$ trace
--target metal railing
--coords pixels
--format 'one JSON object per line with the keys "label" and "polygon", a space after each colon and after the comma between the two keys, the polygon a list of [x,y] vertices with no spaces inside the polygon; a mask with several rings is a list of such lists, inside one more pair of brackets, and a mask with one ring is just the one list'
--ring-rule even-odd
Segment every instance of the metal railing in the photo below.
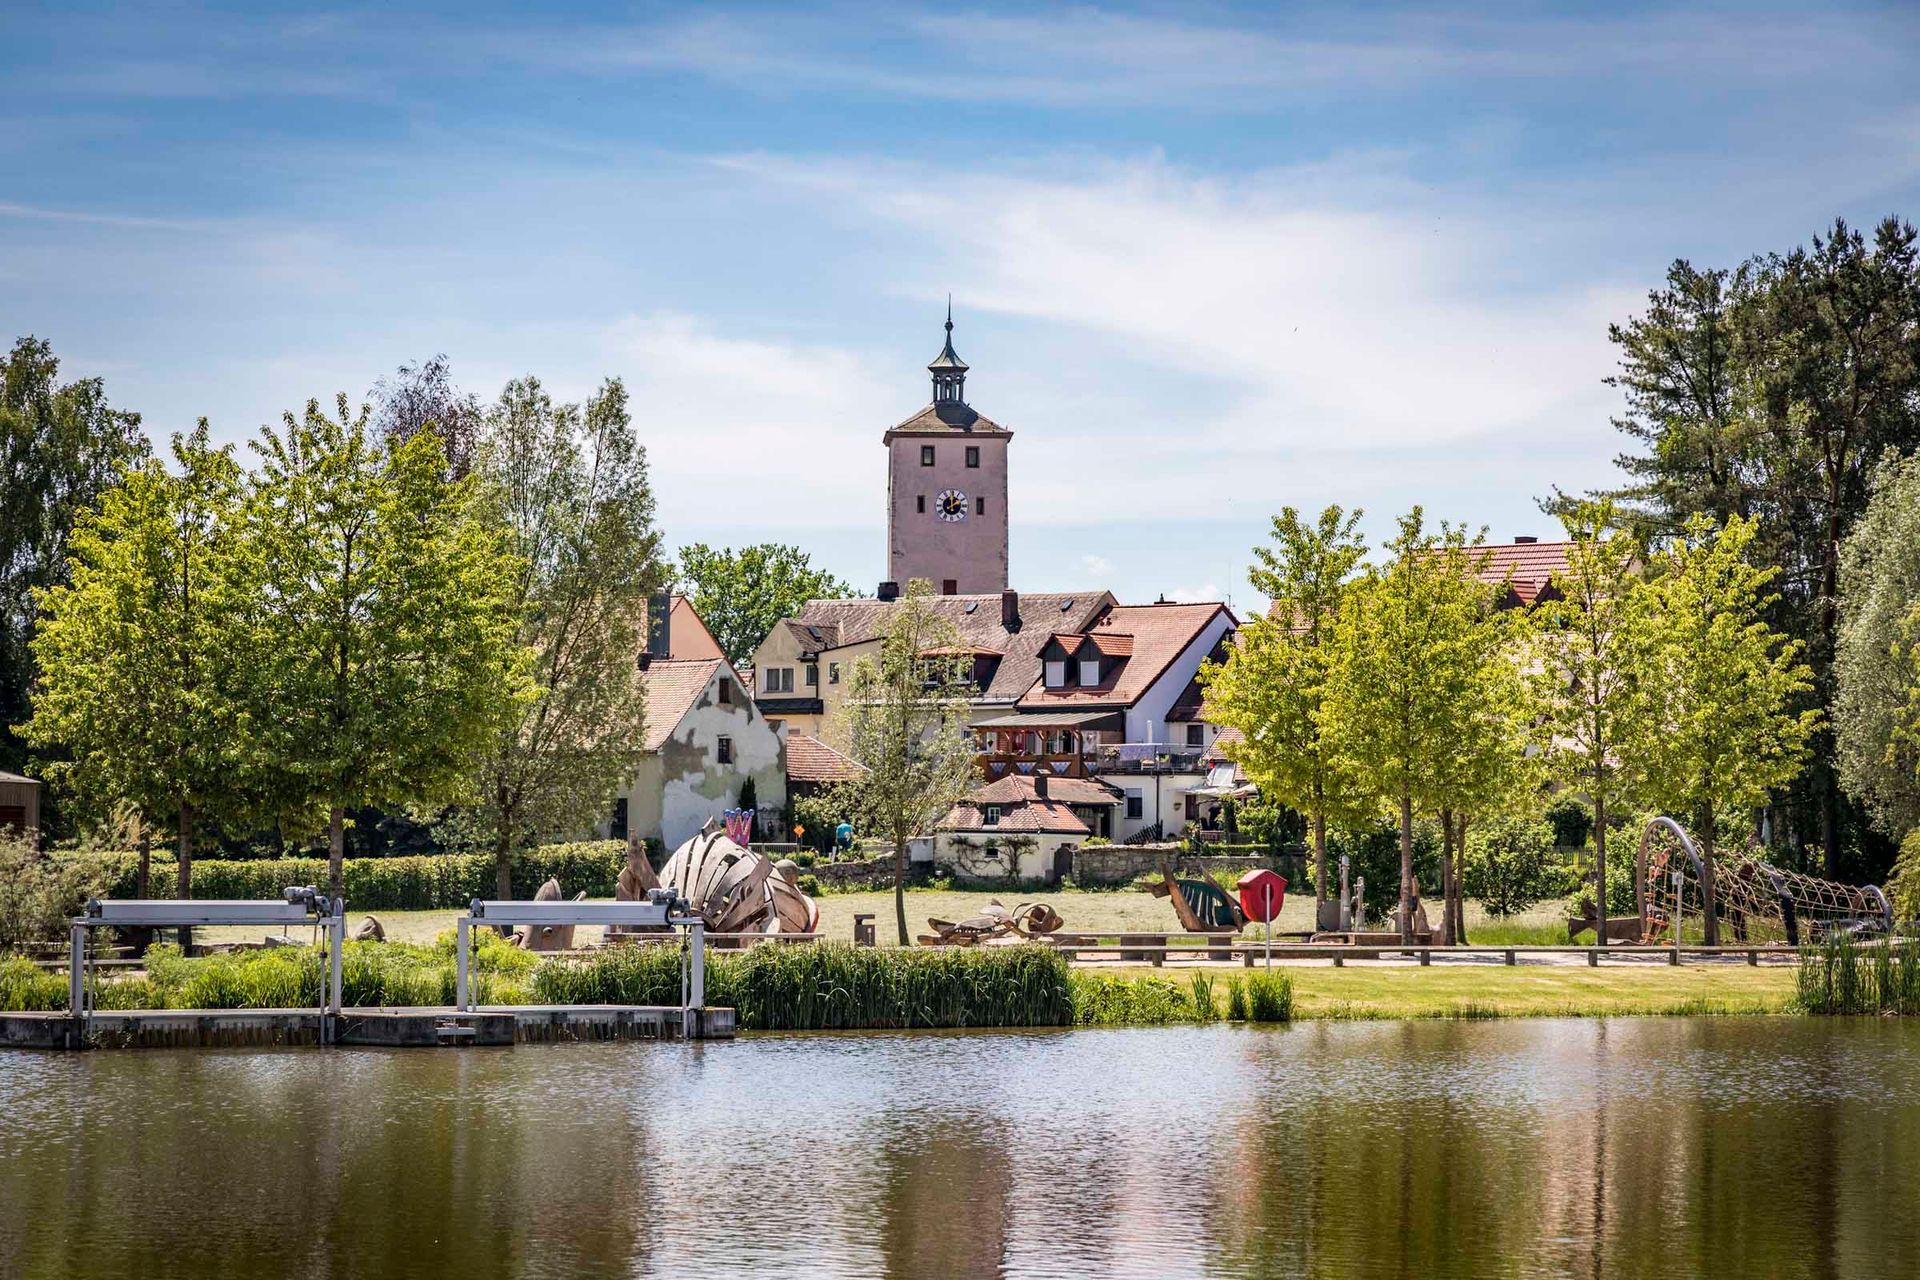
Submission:
{"label": "metal railing", "polygon": [[462,1012],[474,1011],[471,975],[471,932],[475,924],[498,926],[599,925],[638,929],[686,928],[689,946],[682,964],[682,1011],[705,1006],[704,920],[669,889],[653,889],[645,901],[596,902],[471,900],[468,914],[456,919],[456,1007]]}

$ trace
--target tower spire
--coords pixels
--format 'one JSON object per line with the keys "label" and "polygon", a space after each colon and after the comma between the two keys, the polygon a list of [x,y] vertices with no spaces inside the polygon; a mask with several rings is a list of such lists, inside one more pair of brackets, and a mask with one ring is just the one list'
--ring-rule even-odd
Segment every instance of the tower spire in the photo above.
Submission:
{"label": "tower spire", "polygon": [[951,298],[949,293],[945,331],[945,342],[940,353],[928,366],[933,382],[933,402],[937,411],[947,406],[957,409],[964,407],[964,382],[968,366],[955,352],[952,339],[953,324]]}

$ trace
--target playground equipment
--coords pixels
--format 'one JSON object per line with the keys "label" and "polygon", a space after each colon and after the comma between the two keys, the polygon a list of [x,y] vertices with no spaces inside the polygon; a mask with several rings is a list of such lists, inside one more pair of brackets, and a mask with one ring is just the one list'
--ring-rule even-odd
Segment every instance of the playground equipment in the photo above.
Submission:
{"label": "playground equipment", "polygon": [[817,904],[797,887],[797,869],[789,862],[777,863],[730,837],[718,823],[711,821],[672,854],[657,874],[658,883],[688,901],[693,912],[701,916],[708,931],[715,934],[810,934],[818,931],[819,914]]}
{"label": "playground equipment", "polygon": [[1203,868],[1199,878],[1177,878],[1163,866],[1162,881],[1148,889],[1155,897],[1169,897],[1183,929],[1196,933],[1227,931],[1237,932],[1247,924],[1248,916],[1239,903]]}
{"label": "playground equipment", "polygon": [[1058,912],[1045,903],[1021,903],[1010,911],[997,900],[992,900],[977,914],[955,923],[929,917],[928,925],[935,932],[918,936],[920,945],[934,946],[1011,945],[1029,941],[1048,941],[1064,922]]}
{"label": "playground equipment", "polygon": [[1854,886],[1778,868],[1750,848],[1718,852],[1711,891],[1715,929],[1708,928],[1706,863],[1689,834],[1671,818],[1658,815],[1646,824],[1636,853],[1634,885],[1641,943],[1680,943],[1697,937],[1720,943],[1723,930],[1737,943],[1771,943],[1790,947],[1819,942],[1835,936],[1862,937],[1890,934],[1895,926],[1890,903],[1878,885]]}

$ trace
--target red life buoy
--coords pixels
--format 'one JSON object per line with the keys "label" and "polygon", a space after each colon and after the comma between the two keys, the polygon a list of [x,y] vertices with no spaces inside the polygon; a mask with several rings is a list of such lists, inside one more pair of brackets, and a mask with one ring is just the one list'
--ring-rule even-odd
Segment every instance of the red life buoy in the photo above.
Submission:
{"label": "red life buoy", "polygon": [[1269,869],[1258,868],[1243,874],[1235,884],[1241,907],[1248,919],[1254,922],[1265,922],[1278,918],[1283,907],[1287,883],[1284,877]]}

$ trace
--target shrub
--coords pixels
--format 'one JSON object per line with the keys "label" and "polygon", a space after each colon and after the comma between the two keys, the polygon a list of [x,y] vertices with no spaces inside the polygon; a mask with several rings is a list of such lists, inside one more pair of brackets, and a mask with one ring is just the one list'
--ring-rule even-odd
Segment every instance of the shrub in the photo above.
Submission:
{"label": "shrub", "polygon": [[1920,919],[1920,827],[1907,834],[1899,849],[1885,890],[1897,918],[1904,921]]}
{"label": "shrub", "polygon": [[1593,812],[1586,804],[1575,797],[1569,795],[1562,798],[1546,810],[1544,818],[1552,826],[1554,844],[1563,848],[1578,848],[1586,845],[1593,828]]}
{"label": "shrub", "polygon": [[1561,883],[1561,872],[1554,856],[1554,829],[1543,819],[1497,818],[1469,827],[1462,888],[1466,895],[1479,900],[1489,915],[1502,918],[1518,914],[1556,893]]}
{"label": "shrub", "polygon": [[1281,1023],[1290,1021],[1292,1016],[1292,984],[1289,976],[1269,970],[1255,970],[1246,977],[1247,994],[1245,1020],[1254,1023]]}
{"label": "shrub", "polygon": [[[344,860],[343,868],[347,908],[358,911],[455,909],[475,898],[492,898],[497,887],[491,854],[445,854]],[[595,898],[611,897],[626,854],[619,841],[592,841],[542,846],[514,856],[512,889],[516,898],[531,898],[545,879],[557,879],[568,896],[581,891]],[[210,898],[277,898],[286,885],[326,884],[326,861],[318,857],[198,863],[194,867],[194,894]],[[101,896],[135,897],[137,862],[133,854],[66,854],[71,863],[88,868],[102,882]],[[174,862],[155,860],[150,871],[154,897],[172,897],[177,876]]]}
{"label": "shrub", "polygon": [[69,921],[83,909],[88,898],[100,895],[108,880],[102,868],[89,859],[42,854],[31,841],[0,828],[0,951],[21,947],[30,942],[62,941],[67,937]]}
{"label": "shrub", "polygon": [[816,898],[822,895],[822,885],[817,875],[812,873],[802,873],[796,877],[796,886],[800,892],[810,897]]}

